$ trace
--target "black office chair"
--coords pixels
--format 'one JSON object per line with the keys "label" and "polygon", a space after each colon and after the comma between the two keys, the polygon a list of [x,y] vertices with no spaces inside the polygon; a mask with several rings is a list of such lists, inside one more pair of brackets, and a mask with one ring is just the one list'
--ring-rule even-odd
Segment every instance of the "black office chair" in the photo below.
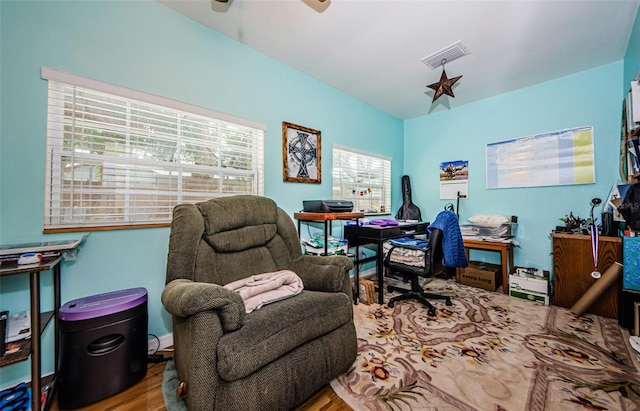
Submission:
{"label": "black office chair", "polygon": [[[435,316],[436,312],[435,308],[427,299],[444,299],[447,306],[451,306],[452,304],[450,297],[436,294],[426,293],[420,284],[419,277],[429,277],[441,274],[447,269],[443,264],[444,251],[443,250],[443,231],[437,228],[431,227],[430,232],[429,239],[426,247],[418,247],[407,245],[396,245],[391,248],[384,259],[384,266],[389,268],[393,272],[398,272],[402,274],[409,274],[411,282],[411,289],[407,290],[389,285],[387,290],[390,292],[397,291],[403,294],[391,298],[387,305],[393,309],[395,302],[407,299],[415,299],[419,301],[427,307],[429,316]],[[397,261],[393,261],[393,251],[400,252],[402,248],[420,250],[424,252],[424,266],[420,267],[408,265]]]}

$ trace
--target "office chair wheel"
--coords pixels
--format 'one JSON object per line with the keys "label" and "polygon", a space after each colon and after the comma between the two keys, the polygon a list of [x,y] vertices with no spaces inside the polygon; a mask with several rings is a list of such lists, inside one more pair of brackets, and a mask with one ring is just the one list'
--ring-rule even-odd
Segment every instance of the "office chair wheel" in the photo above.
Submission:
{"label": "office chair wheel", "polygon": [[436,317],[436,312],[435,308],[428,308],[428,316],[432,317]]}
{"label": "office chair wheel", "polygon": [[392,301],[390,300],[387,305],[389,308],[393,308],[395,304],[394,301]]}
{"label": "office chair wheel", "polygon": [[450,298],[446,298],[445,303],[446,306],[452,306],[453,304]]}

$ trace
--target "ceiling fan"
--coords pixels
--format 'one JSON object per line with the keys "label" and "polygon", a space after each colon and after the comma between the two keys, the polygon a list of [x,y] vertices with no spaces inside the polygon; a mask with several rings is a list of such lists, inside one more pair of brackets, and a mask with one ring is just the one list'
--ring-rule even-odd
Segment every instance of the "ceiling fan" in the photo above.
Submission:
{"label": "ceiling fan", "polygon": [[[220,3],[227,3],[230,1],[228,0],[213,0]],[[317,0],[318,2],[323,3],[327,0]]]}

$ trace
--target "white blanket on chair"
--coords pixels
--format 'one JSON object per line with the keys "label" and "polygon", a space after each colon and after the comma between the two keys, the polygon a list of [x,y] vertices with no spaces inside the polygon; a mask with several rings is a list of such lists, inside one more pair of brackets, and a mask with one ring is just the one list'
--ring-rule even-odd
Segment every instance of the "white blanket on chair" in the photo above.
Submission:
{"label": "white blanket on chair", "polygon": [[245,303],[246,313],[249,313],[267,304],[277,301],[299,294],[303,288],[302,280],[293,271],[287,270],[280,270],[282,271],[272,272],[254,275],[250,277],[235,281],[224,286],[226,288],[235,291],[240,294]]}

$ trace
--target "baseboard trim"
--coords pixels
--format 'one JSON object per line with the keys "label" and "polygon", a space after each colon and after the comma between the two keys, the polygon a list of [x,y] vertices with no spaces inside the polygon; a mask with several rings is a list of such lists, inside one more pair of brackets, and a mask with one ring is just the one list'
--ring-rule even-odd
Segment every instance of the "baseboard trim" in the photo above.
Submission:
{"label": "baseboard trim", "polygon": [[158,337],[154,335],[150,334],[153,338],[148,340],[148,354],[153,354],[160,350],[165,349],[173,345],[173,333],[169,333]]}
{"label": "baseboard trim", "polygon": [[360,271],[359,276],[359,278],[365,278],[369,279],[373,277],[375,277],[377,280],[377,268],[373,267],[363,271]]}

